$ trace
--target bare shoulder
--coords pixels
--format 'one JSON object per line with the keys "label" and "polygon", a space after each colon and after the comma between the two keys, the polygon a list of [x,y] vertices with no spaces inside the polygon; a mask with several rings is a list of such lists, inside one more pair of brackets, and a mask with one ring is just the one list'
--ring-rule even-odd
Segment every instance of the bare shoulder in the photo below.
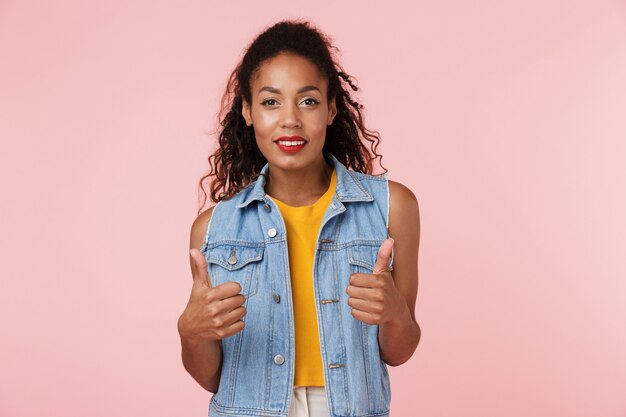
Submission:
{"label": "bare shoulder", "polygon": [[391,195],[397,198],[406,199],[417,201],[415,194],[407,187],[401,183],[393,180],[388,180],[389,187]]}
{"label": "bare shoulder", "polygon": [[[209,222],[211,218],[213,210],[215,206],[213,206],[206,210],[196,217],[191,227],[190,238],[190,250],[195,248],[200,250],[204,240]],[[193,259],[190,254],[189,260],[192,272],[193,276],[194,268],[194,263]]]}
{"label": "bare shoulder", "polygon": [[213,210],[215,206],[209,208],[196,217],[193,223],[191,228],[190,239],[190,249],[195,248],[200,249],[204,241],[208,225],[212,215]]}
{"label": "bare shoulder", "polygon": [[389,180],[389,219],[390,233],[392,227],[399,230],[407,227],[416,226],[419,233],[419,208],[418,201],[414,193],[407,186],[395,181]]}

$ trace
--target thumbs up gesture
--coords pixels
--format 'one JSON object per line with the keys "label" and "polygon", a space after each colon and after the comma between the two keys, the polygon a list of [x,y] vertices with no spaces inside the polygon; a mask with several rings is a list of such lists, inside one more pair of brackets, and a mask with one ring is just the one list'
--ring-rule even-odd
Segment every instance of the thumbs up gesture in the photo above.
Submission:
{"label": "thumbs up gesture", "polygon": [[188,340],[209,341],[219,340],[234,335],[244,328],[243,316],[247,313],[243,305],[246,298],[240,292],[241,288],[238,282],[226,282],[216,287],[212,287],[205,258],[198,249],[194,248],[189,251],[192,259],[193,284],[189,301],[178,322],[179,333]]}
{"label": "thumbs up gesture", "polygon": [[395,285],[389,266],[389,260],[391,256],[394,239],[388,238],[380,245],[375,266],[372,274],[360,273],[351,274],[350,283],[347,287],[346,292],[349,296],[348,305],[352,307],[352,316],[365,323],[373,325],[379,325],[389,321],[401,314],[401,307],[405,301]]}

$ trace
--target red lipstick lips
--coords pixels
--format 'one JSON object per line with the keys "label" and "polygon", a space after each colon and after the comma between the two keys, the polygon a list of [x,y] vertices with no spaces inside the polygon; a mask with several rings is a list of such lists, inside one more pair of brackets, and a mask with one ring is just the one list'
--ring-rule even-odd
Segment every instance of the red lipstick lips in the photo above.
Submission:
{"label": "red lipstick lips", "polygon": [[305,139],[299,136],[283,136],[278,138],[275,142],[281,151],[291,154],[299,152],[308,143]]}

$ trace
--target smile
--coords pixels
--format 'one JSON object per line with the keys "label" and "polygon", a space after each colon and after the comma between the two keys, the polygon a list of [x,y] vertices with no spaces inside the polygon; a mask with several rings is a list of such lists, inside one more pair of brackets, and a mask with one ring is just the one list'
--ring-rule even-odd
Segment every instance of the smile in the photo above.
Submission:
{"label": "smile", "polygon": [[306,143],[305,141],[296,141],[278,140],[277,143],[284,146],[297,146],[302,145]]}
{"label": "smile", "polygon": [[300,137],[285,137],[280,139],[275,142],[279,149],[285,153],[293,154],[298,152],[306,146],[307,142]]}

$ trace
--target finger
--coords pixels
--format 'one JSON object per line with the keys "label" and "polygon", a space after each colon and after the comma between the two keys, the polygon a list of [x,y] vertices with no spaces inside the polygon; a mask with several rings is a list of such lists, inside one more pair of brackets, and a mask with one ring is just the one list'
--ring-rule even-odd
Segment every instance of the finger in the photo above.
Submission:
{"label": "finger", "polygon": [[394,242],[392,238],[387,238],[381,245],[378,252],[375,266],[373,272],[375,274],[386,272],[390,272],[389,262],[392,252]]}
{"label": "finger", "polygon": [[245,302],[245,298],[241,295],[222,300],[215,300],[213,296],[209,296],[208,301],[205,307],[206,309],[206,317],[214,320],[218,320],[216,324],[214,321],[213,325],[221,328],[226,324],[230,324],[235,320],[225,321],[233,311],[243,308],[243,303]]}
{"label": "finger", "polygon": [[352,309],[351,313],[353,317],[364,323],[372,325],[378,324],[378,320],[376,318],[373,314],[356,309]]}
{"label": "finger", "polygon": [[366,300],[377,301],[381,299],[382,289],[371,288],[365,287],[358,287],[351,285],[349,285],[346,290],[346,292],[349,296]]}
{"label": "finger", "polygon": [[351,297],[348,300],[348,305],[354,309],[356,309],[365,312],[377,314],[381,312],[382,310],[381,304],[363,299]]}
{"label": "finger", "polygon": [[242,306],[246,300],[244,296],[238,293],[237,295],[223,299],[219,301],[217,307],[220,312],[227,313]]}
{"label": "finger", "polygon": [[350,285],[358,287],[371,288],[377,288],[384,287],[385,283],[378,275],[370,274],[364,274],[356,273],[351,275],[349,281]]}
{"label": "finger", "polygon": [[247,311],[244,307],[240,306],[224,314],[223,313],[222,318],[224,323],[223,327],[227,327],[242,319],[246,315]]}
{"label": "finger", "polygon": [[238,320],[232,324],[220,330],[220,339],[223,339],[231,336],[241,331],[245,326],[245,324],[243,320]]}
{"label": "finger", "polygon": [[200,251],[196,248],[192,248],[190,251],[190,256],[192,261],[193,267],[192,271],[194,282],[200,285],[205,286],[210,288],[211,286],[210,278],[208,272],[206,260]]}
{"label": "finger", "polygon": [[238,295],[242,290],[241,286],[238,282],[232,281],[227,281],[213,288],[214,292],[215,299],[223,300]]}

